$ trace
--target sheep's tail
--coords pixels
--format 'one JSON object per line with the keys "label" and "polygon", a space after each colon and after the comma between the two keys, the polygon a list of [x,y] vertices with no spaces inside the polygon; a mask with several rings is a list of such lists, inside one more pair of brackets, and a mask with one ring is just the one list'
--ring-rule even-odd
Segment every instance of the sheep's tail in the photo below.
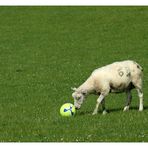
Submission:
{"label": "sheep's tail", "polygon": [[140,69],[143,73],[143,67],[141,66],[136,62],[134,63],[136,64],[138,69]]}

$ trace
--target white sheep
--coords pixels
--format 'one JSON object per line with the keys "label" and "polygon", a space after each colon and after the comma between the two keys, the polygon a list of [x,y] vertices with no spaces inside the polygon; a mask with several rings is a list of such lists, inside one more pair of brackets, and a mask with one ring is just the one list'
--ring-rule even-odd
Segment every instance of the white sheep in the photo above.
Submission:
{"label": "white sheep", "polygon": [[89,78],[81,85],[77,88],[72,88],[74,91],[72,95],[74,99],[74,106],[78,109],[80,108],[82,104],[86,97],[90,94],[95,94],[99,95],[99,98],[97,99],[97,103],[93,113],[93,115],[97,114],[100,103],[101,104],[103,109],[103,113],[106,113],[105,106],[105,98],[109,93],[114,92],[114,93],[121,92],[125,92],[127,96],[127,100],[126,105],[124,108],[124,112],[125,111],[129,110],[129,105],[130,107],[132,97],[131,92],[131,91],[134,87],[137,91],[139,98],[139,111],[143,111],[143,99],[142,82],[142,78],[143,72],[142,74],[143,69],[142,68],[139,64],[134,61],[129,60],[125,60],[127,61],[115,62],[113,63],[97,69],[93,71]]}

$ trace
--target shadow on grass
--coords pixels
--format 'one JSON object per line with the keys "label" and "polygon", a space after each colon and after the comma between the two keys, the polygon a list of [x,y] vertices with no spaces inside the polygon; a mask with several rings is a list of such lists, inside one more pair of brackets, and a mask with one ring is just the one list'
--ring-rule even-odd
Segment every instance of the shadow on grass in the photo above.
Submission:
{"label": "shadow on grass", "polygon": [[77,114],[82,115],[87,115],[85,114],[89,115],[92,115],[92,111],[82,111]]}
{"label": "shadow on grass", "polygon": [[[123,111],[123,108],[115,108],[113,109],[107,109],[107,111],[108,113],[115,112]],[[89,115],[92,115],[93,111],[81,111],[77,114],[82,115],[87,115],[85,114]],[[140,109],[136,106],[132,106],[131,108],[130,106],[130,110],[136,110]],[[144,106],[144,110],[148,110],[148,106]],[[102,110],[99,110],[98,113],[102,113]]]}
{"label": "shadow on grass", "polygon": [[[123,108],[114,108],[116,109],[111,109],[107,110],[108,113],[112,112],[116,112],[123,111]],[[132,110],[137,110],[138,112],[139,108],[138,106],[133,106],[131,107],[130,107],[129,111]],[[144,110],[148,110],[148,106],[144,106]]]}

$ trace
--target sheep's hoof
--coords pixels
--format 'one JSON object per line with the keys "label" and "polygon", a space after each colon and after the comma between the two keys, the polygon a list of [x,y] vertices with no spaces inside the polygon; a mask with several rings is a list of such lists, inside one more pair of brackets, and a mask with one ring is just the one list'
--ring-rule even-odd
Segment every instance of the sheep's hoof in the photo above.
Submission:
{"label": "sheep's hoof", "polygon": [[143,110],[143,108],[139,108],[139,111],[142,112]]}
{"label": "sheep's hoof", "polygon": [[96,115],[97,113],[95,110],[92,114],[92,115]]}
{"label": "sheep's hoof", "polygon": [[105,115],[108,113],[105,109],[102,114]]}
{"label": "sheep's hoof", "polygon": [[124,110],[124,112],[129,110],[129,106],[125,106],[123,112]]}
{"label": "sheep's hoof", "polygon": [[93,111],[92,115],[96,115],[98,113],[94,113]]}

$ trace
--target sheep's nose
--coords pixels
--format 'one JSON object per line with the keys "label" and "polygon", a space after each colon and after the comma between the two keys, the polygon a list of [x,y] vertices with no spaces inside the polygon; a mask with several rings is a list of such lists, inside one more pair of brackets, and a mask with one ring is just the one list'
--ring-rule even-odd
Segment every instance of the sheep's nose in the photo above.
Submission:
{"label": "sheep's nose", "polygon": [[81,109],[79,107],[75,107],[76,111],[77,110]]}

